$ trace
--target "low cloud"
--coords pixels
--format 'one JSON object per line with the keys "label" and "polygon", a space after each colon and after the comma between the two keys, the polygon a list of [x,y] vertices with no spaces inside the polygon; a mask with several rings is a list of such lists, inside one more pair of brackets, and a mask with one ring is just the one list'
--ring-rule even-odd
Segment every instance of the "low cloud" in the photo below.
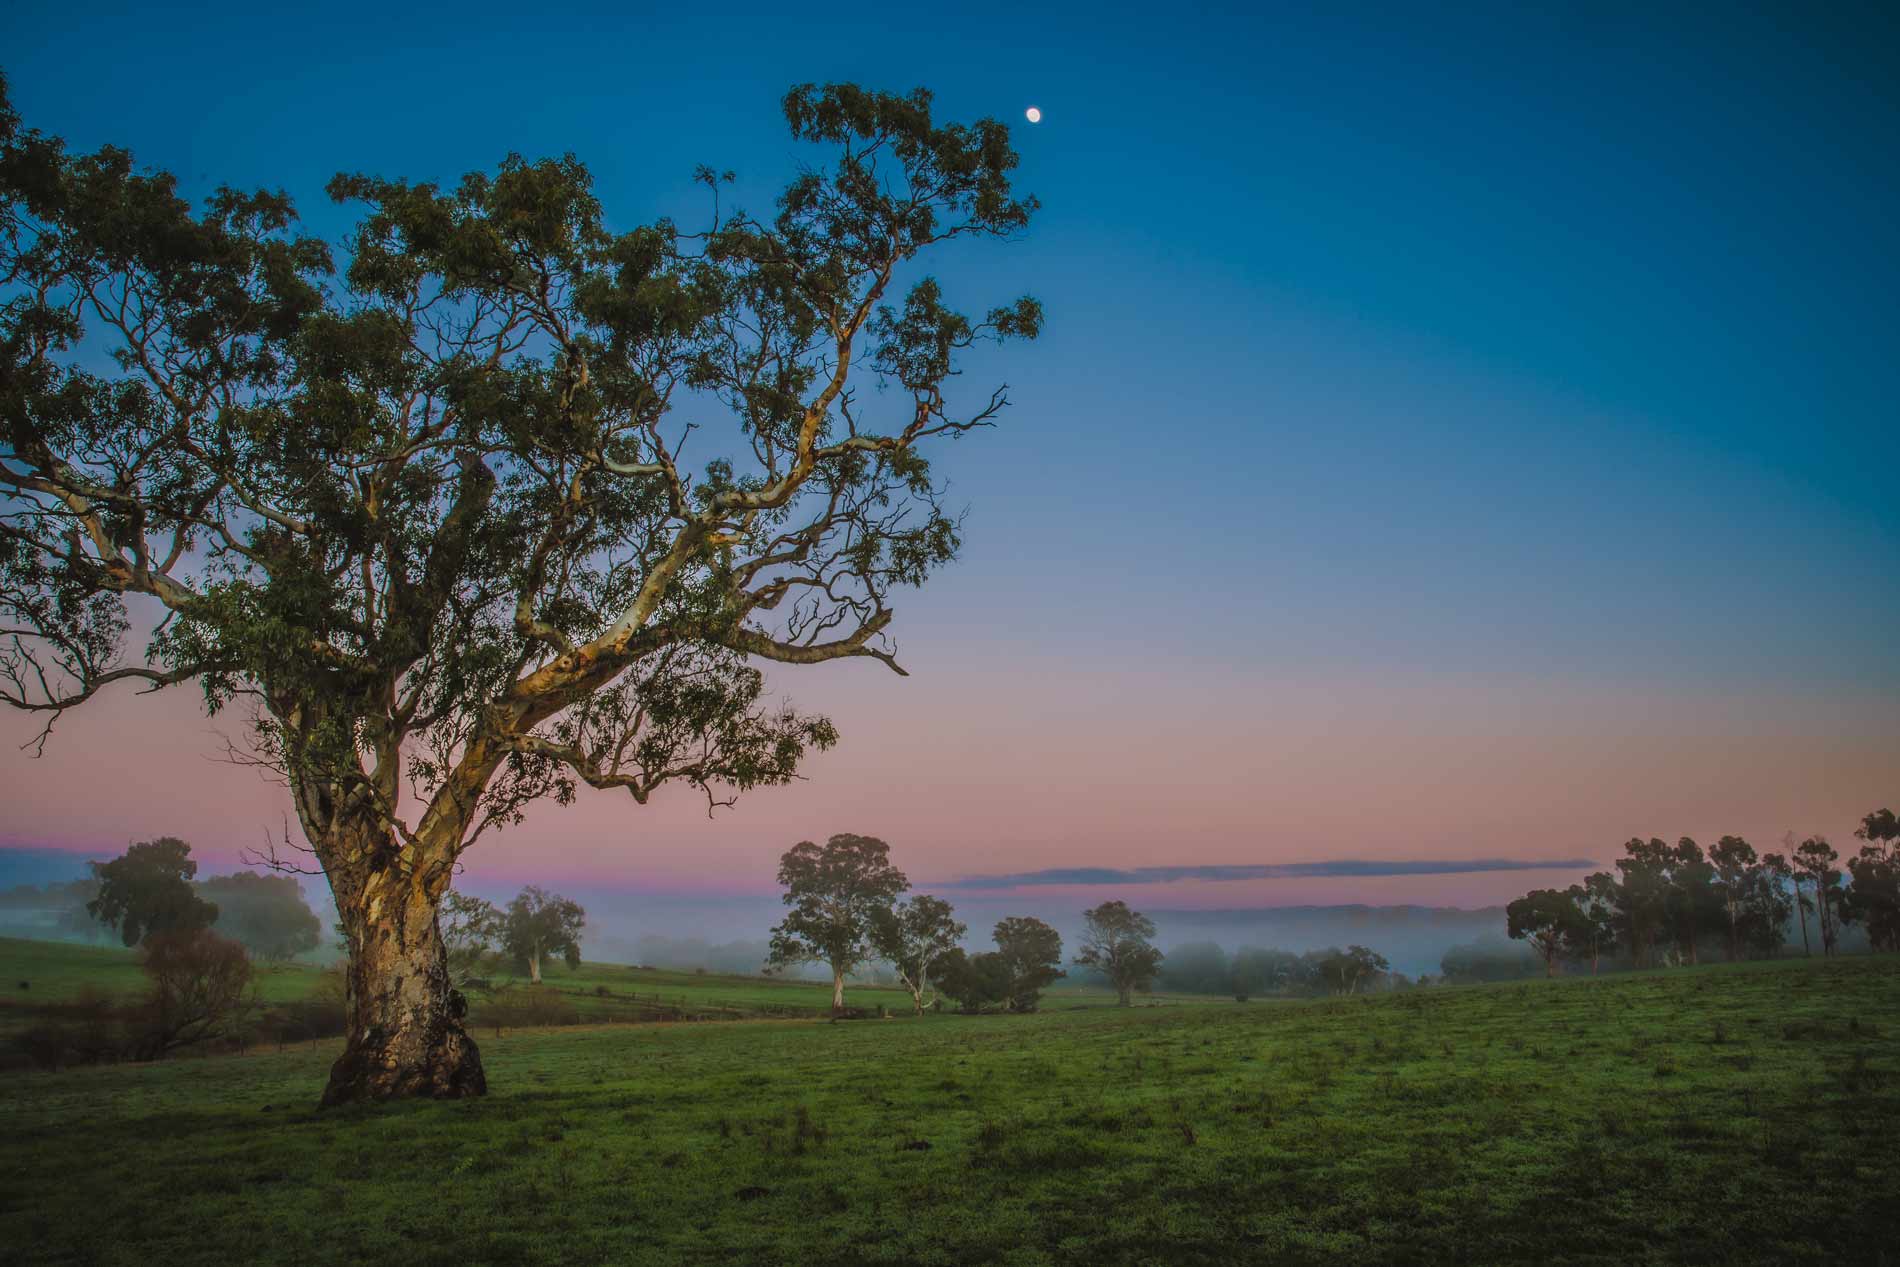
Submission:
{"label": "low cloud", "polygon": [[1597,865],[1590,859],[1526,859],[1486,858],[1453,860],[1336,860],[1298,863],[1144,867],[1127,869],[1093,867],[1057,868],[1007,874],[964,877],[941,887],[959,890],[986,890],[1049,886],[1126,885],[1200,881],[1219,882],[1269,879],[1356,878],[1547,870],[1581,870]]}

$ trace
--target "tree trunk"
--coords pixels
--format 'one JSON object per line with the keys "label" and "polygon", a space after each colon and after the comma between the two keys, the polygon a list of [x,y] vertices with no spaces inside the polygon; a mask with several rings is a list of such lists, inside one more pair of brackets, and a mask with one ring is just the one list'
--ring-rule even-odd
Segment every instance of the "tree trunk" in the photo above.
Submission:
{"label": "tree trunk", "polygon": [[1130,985],[1126,984],[1117,984],[1119,1005],[1125,1007],[1132,1006],[1131,989]]}
{"label": "tree trunk", "polygon": [[437,924],[436,903],[420,883],[387,867],[360,878],[332,872],[331,881],[351,949],[347,982],[348,1030],[344,1052],[335,1063],[319,1107],[411,1097],[455,1098],[485,1094],[486,1084],[478,1049],[461,1024],[467,1005],[450,983],[446,952]]}
{"label": "tree trunk", "polygon": [[1811,957],[1811,952],[1805,916],[1806,910],[1798,878],[1794,884],[1796,896],[1796,905],[1802,933],[1804,950],[1804,957]]}
{"label": "tree trunk", "polygon": [[539,955],[538,948],[530,949],[529,960],[531,979],[531,984],[540,985],[542,981],[539,963]]}
{"label": "tree trunk", "polygon": [[832,1011],[834,1016],[844,1013],[844,973],[834,967]]}

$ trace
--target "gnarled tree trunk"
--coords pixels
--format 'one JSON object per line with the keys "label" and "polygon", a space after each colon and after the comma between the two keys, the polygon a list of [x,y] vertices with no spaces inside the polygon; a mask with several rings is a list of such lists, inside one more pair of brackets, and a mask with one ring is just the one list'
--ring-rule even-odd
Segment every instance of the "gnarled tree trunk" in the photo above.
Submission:
{"label": "gnarled tree trunk", "polygon": [[345,1050],[333,1066],[320,1106],[411,1097],[455,1098],[485,1094],[486,1084],[477,1046],[464,1028],[465,1002],[451,984],[445,948],[438,929],[435,899],[418,880],[387,868],[356,877],[341,868],[332,869],[331,880],[350,945],[348,972],[348,1026]]}

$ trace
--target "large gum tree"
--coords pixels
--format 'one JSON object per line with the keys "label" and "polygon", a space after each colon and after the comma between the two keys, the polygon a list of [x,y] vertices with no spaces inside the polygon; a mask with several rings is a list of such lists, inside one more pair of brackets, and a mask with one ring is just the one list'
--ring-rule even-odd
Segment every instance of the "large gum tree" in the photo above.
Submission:
{"label": "large gum tree", "polygon": [[870,657],[898,669],[888,637],[894,589],[920,583],[959,548],[926,459],[931,443],[989,424],[1007,404],[1002,390],[951,400],[960,354],[982,339],[1035,336],[1041,309],[1024,298],[973,319],[952,309],[917,257],[953,239],[1014,236],[1036,207],[1010,187],[1017,157],[1002,123],[937,121],[929,97],[806,85],[783,98],[791,133],[820,151],[763,218],[721,210],[714,172],[706,224],[610,230],[579,161],[509,159],[450,188],[343,174],[328,192],[362,214],[337,248],[304,233],[285,194],[222,189],[196,207],[117,148],[81,155],[22,125],[0,95],[0,426],[0,685],[9,704],[53,719],[109,688],[200,683],[209,708],[251,707],[249,752],[281,771],[307,846],[330,883],[350,946],[348,1036],[322,1102],[481,1094],[486,1080],[448,970],[437,918],[462,851],[540,798],[569,799],[580,782],[646,799],[664,783],[692,784],[713,803],[793,777],[804,755],[835,741],[831,723],[770,702],[759,666]]}

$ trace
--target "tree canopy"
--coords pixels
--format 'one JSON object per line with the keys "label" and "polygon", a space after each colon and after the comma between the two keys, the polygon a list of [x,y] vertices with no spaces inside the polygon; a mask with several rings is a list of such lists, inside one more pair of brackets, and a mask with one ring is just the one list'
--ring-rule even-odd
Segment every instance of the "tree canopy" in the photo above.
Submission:
{"label": "tree canopy", "polygon": [[268,960],[286,960],[319,946],[322,935],[322,921],[306,902],[300,885],[292,876],[243,871],[229,875],[209,877],[197,884],[198,892],[214,900],[218,911],[215,927],[220,934],[238,942],[255,955]]}
{"label": "tree canopy", "polygon": [[100,922],[118,931],[125,946],[134,946],[160,935],[192,932],[209,927],[219,918],[219,906],[199,897],[190,883],[198,864],[189,857],[191,845],[176,837],[163,837],[131,845],[123,856],[104,863],[89,864],[98,885],[97,896],[87,903],[87,911]]}
{"label": "tree canopy", "polygon": [[[577,902],[534,886],[526,886],[510,902],[502,916],[501,935],[505,952],[529,970],[532,982],[541,982],[540,966],[543,958],[561,957],[572,970],[581,963],[580,937],[585,924],[585,911]],[[480,927],[472,925],[463,932],[472,936]],[[478,913],[470,913],[471,920],[480,918]]]}
{"label": "tree canopy", "polygon": [[967,931],[967,926],[955,920],[953,908],[947,901],[928,895],[919,895],[914,898],[871,910],[871,941],[874,952],[892,966],[902,984],[912,995],[915,1010],[921,1015],[930,987],[932,972],[938,962],[955,947]]}
{"label": "tree canopy", "polygon": [[1119,900],[1109,900],[1085,912],[1082,946],[1074,963],[1102,971],[1117,991],[1120,1004],[1128,1007],[1133,992],[1150,988],[1163,958],[1162,952],[1149,942],[1156,932],[1154,923]]}
{"label": "tree canopy", "polygon": [[0,700],[49,719],[117,684],[201,686],[209,709],[251,709],[250,753],[286,779],[305,841],[330,881],[351,951],[351,1036],[325,1102],[402,1094],[467,1095],[485,1088],[475,1044],[452,1016],[435,915],[463,850],[543,796],[568,801],[580,782],[645,800],[667,782],[694,786],[713,804],[793,778],[806,755],[837,741],[830,721],[769,700],[761,667],[864,657],[896,669],[893,598],[956,556],[960,535],[929,462],[934,445],[994,424],[1008,405],[1004,388],[959,392],[963,354],[980,341],[1035,336],[1042,309],[1026,297],[967,316],[920,259],[949,242],[1014,236],[1037,207],[1010,184],[1018,161],[1003,123],[941,121],[930,96],[803,84],[783,97],[790,135],[818,150],[763,216],[726,205],[728,175],[702,169],[709,209],[702,223],[615,227],[579,159],[514,157],[448,185],[345,172],[327,190],[360,217],[340,243],[308,235],[286,193],[220,188],[194,207],[169,173],[141,169],[122,148],[77,155],[0,105],[0,688]]}
{"label": "tree canopy", "polygon": [[444,899],[439,922],[450,974],[455,988],[467,991],[476,981],[481,981],[489,957],[499,952],[505,938],[506,918],[494,904],[484,899],[452,890]]}
{"label": "tree canopy", "polygon": [[993,935],[1001,963],[1008,973],[1007,1003],[1010,1010],[1016,1012],[1034,1011],[1040,1002],[1041,990],[1067,974],[1059,967],[1062,957],[1061,937],[1055,928],[1034,917],[1007,917],[996,924]]}
{"label": "tree canopy", "polygon": [[872,940],[877,920],[910,885],[906,877],[889,862],[889,845],[875,838],[842,833],[831,836],[823,845],[804,840],[782,855],[778,879],[784,890],[782,901],[791,910],[772,931],[768,963],[780,967],[803,962],[822,962],[832,970],[834,1012],[843,1010],[844,977],[878,954]]}
{"label": "tree canopy", "polygon": [[1532,892],[1511,902],[1507,907],[1507,931],[1510,938],[1528,940],[1538,953],[1545,966],[1546,975],[1555,975],[1557,957],[1567,943],[1575,941],[1579,936],[1582,917],[1575,898],[1567,892],[1545,889]]}

